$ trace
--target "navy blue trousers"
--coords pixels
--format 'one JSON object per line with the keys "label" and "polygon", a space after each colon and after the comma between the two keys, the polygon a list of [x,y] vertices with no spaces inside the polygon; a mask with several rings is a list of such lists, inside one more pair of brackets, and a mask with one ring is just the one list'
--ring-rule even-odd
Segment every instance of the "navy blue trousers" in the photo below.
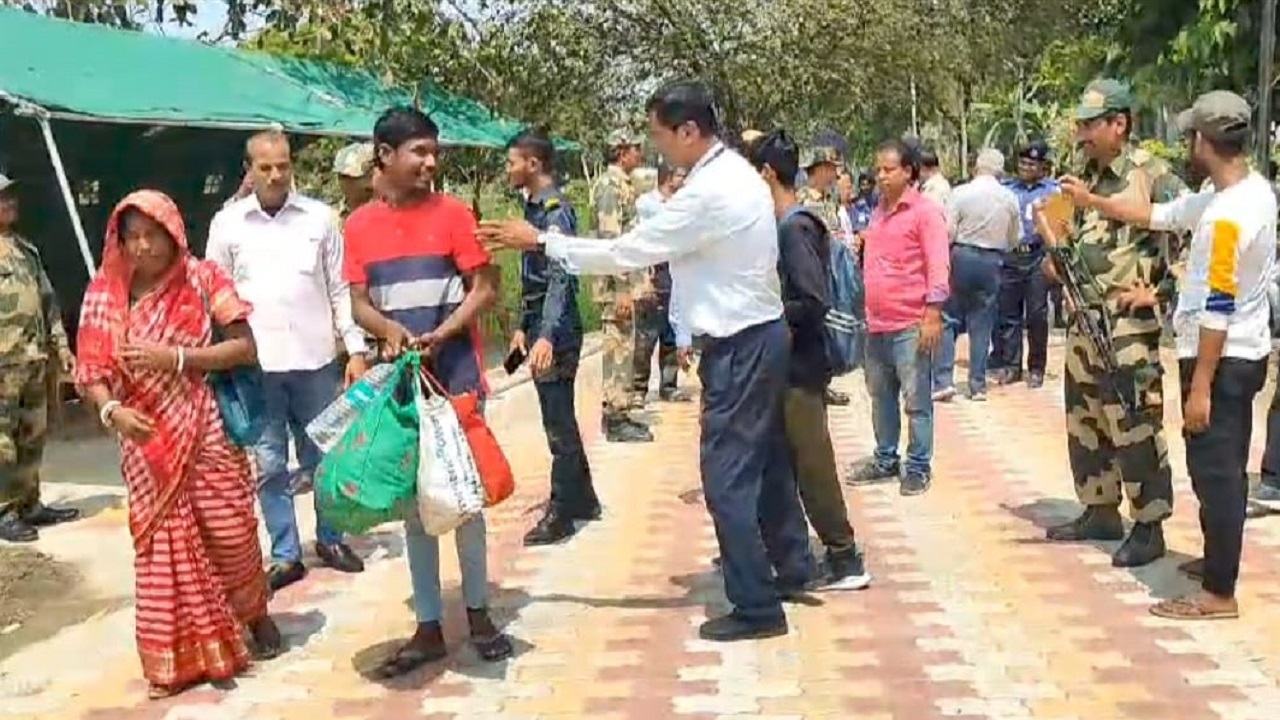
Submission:
{"label": "navy blue trousers", "polygon": [[728,338],[702,340],[699,373],[702,386],[700,466],[705,500],[716,531],[727,598],[741,617],[753,621],[770,622],[784,615],[776,585],[805,583],[814,573],[807,528],[790,459],[782,417],[791,342],[782,319],[750,327]]}

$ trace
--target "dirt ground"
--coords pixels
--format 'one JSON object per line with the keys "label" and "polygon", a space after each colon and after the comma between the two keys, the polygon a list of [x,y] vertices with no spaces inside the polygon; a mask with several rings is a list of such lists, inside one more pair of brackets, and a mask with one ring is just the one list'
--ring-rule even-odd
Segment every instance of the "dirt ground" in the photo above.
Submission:
{"label": "dirt ground", "polygon": [[119,601],[112,601],[86,596],[79,574],[75,568],[30,549],[0,544],[0,659],[4,659],[26,645],[48,638],[63,628],[81,622],[97,613],[119,605]]}

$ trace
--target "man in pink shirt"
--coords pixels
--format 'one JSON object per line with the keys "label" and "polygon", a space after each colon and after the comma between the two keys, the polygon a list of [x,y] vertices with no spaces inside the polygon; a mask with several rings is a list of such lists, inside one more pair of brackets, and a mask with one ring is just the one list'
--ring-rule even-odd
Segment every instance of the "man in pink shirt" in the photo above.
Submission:
{"label": "man in pink shirt", "polygon": [[[877,444],[873,461],[855,472],[849,484],[868,484],[900,477],[900,492],[904,495],[922,495],[930,486],[933,442],[932,358],[943,332],[942,307],[949,294],[949,238],[943,210],[915,187],[919,174],[918,158],[911,148],[898,139],[882,143],[877,151],[875,169],[880,198],[861,243],[866,294],[867,338],[865,364],[866,381],[871,398],[873,427]],[[902,409],[899,398],[904,398],[909,427],[905,464],[898,460]]]}

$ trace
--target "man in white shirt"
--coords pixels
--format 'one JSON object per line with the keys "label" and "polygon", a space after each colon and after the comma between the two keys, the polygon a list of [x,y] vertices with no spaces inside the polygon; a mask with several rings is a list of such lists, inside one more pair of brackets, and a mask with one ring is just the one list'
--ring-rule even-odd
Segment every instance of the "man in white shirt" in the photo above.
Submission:
{"label": "man in white shirt", "polygon": [[947,207],[953,191],[949,182],[941,171],[939,158],[933,149],[924,148],[920,152],[919,158],[920,166],[920,182],[919,189],[921,194],[938,204],[942,209]]}
{"label": "man in white shirt", "polygon": [[[343,246],[335,211],[323,203],[294,193],[290,146],[283,133],[271,132],[256,134],[247,142],[246,152],[253,193],[224,207],[212,220],[205,256],[225,269],[234,277],[239,295],[254,306],[249,322],[257,343],[259,361],[263,369],[268,423],[254,452],[259,478],[259,498],[272,546],[269,579],[275,590],[301,580],[305,574],[293,499],[294,492],[308,484],[321,453],[305,432],[306,425],[339,395],[345,382],[334,337],[340,337],[349,357],[344,375],[348,382],[364,372],[366,347],[363,334],[353,320],[349,287],[342,277]],[[343,572],[361,572],[364,565],[336,531],[318,517],[316,553],[323,564]],[[287,471],[289,436],[293,439],[300,468],[296,477]]]}
{"label": "man in white shirt", "polygon": [[956,340],[962,329],[969,334],[969,398],[975,401],[985,401],[987,364],[997,312],[1003,254],[1019,240],[1021,226],[1019,205],[1016,196],[998,181],[1004,166],[1004,155],[996,149],[986,148],[977,155],[974,180],[958,187],[951,195],[946,210],[951,247],[951,293],[944,308],[945,329],[939,351],[934,360],[934,400],[946,402],[956,395],[953,380]]}
{"label": "man in white shirt", "polygon": [[816,574],[783,429],[782,403],[787,384],[789,346],[780,289],[776,219],[769,187],[745,159],[718,141],[719,125],[712,93],[702,82],[680,81],[665,85],[647,102],[651,138],[665,160],[690,170],[681,189],[661,205],[661,210],[615,240],[601,240],[540,233],[523,221],[487,222],[480,231],[486,240],[517,249],[541,247],[577,275],[612,275],[669,261],[673,284],[673,304],[679,308],[680,332],[690,336],[701,353],[701,475],[705,500],[717,532],[726,594],[734,609],[730,614],[704,622],[699,633],[704,640],[729,641],[778,636],[789,631],[781,601],[796,598],[812,587]]}
{"label": "man in white shirt", "polygon": [[[1187,467],[1198,499],[1204,543],[1204,559],[1184,564],[1181,570],[1202,580],[1202,592],[1156,604],[1151,613],[1171,619],[1196,620],[1239,617],[1235,591],[1238,577],[1248,493],[1246,470],[1252,426],[1252,401],[1265,382],[1271,345],[1268,289],[1275,267],[1277,201],[1266,179],[1249,169],[1247,157],[1252,113],[1248,102],[1232,92],[1214,91],[1198,97],[1192,108],[1178,115],[1178,128],[1188,136],[1190,162],[1212,180],[1212,188],[1153,206],[1127,193],[1099,199],[1075,179],[1064,178],[1063,188],[1079,205],[1096,208],[1106,216],[1163,231],[1194,231],[1174,318],[1182,395]],[[1130,290],[1132,303],[1155,306],[1155,291],[1141,287]]]}

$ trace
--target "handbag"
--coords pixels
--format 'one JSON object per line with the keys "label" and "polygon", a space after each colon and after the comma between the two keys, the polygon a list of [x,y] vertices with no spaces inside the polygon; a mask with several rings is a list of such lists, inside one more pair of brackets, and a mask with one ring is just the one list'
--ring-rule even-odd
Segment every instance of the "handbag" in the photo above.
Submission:
{"label": "handbag", "polygon": [[415,381],[415,402],[418,414],[420,449],[417,471],[417,504],[420,519],[426,534],[440,536],[455,529],[482,511],[485,505],[485,490],[469,442],[448,396],[431,387],[424,371]]}
{"label": "handbag", "polygon": [[[207,373],[206,381],[212,390],[228,437],[233,444],[239,447],[253,446],[261,437],[265,429],[266,419],[266,405],[263,387],[263,374],[260,366],[256,363]],[[208,296],[197,280],[195,284],[211,326],[211,344],[217,344],[225,340],[225,332],[212,315]]]}
{"label": "handbag", "polygon": [[514,494],[515,484],[513,471],[506,456],[492,431],[485,421],[477,394],[473,392],[452,395],[447,392],[438,380],[424,368],[422,374],[431,389],[448,400],[466,437],[485,491],[485,507],[495,506]]}

